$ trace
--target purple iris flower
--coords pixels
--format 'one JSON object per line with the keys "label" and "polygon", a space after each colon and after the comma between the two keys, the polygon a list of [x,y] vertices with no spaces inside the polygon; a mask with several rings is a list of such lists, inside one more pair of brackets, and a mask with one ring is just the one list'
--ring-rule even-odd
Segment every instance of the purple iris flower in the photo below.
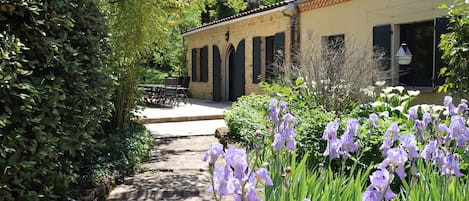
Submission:
{"label": "purple iris flower", "polygon": [[445,96],[444,99],[444,106],[448,107],[448,112],[449,110],[450,115],[455,115],[456,113],[455,109],[456,109],[453,103],[452,104],[452,100],[453,100],[451,96]]}
{"label": "purple iris flower", "polygon": [[385,193],[384,196],[385,200],[391,200],[397,197],[397,194],[394,193],[391,189],[392,188],[388,188]]}
{"label": "purple iris flower", "polygon": [[326,140],[327,144],[325,152],[322,154],[325,156],[329,156],[333,159],[335,158],[339,158],[341,154],[340,155],[340,150],[342,146],[342,141],[338,139],[337,138],[338,123],[335,121],[328,123],[323,134],[323,135],[322,139]]}
{"label": "purple iris flower", "polygon": [[348,135],[353,137],[354,136],[359,136],[360,133],[358,125],[358,120],[356,119],[349,119],[347,123],[347,127],[345,132],[344,135]]}
{"label": "purple iris flower", "polygon": [[327,141],[327,145],[324,153],[322,154],[325,156],[330,156],[331,159],[338,158],[340,157],[340,149],[342,145],[342,144],[341,140],[337,139],[332,139]]}
{"label": "purple iris flower", "polygon": [[231,146],[227,151],[224,157],[227,164],[227,165],[231,166],[234,170],[234,176],[238,179],[243,179],[246,175],[246,170],[248,166],[246,159],[246,152],[240,149],[237,149],[233,146]]}
{"label": "purple iris flower", "polygon": [[409,109],[409,115],[408,120],[410,121],[414,121],[418,119],[418,113],[417,113],[418,111],[416,107],[412,107],[410,108]]}
{"label": "purple iris flower", "polygon": [[335,121],[328,123],[323,134],[323,135],[322,139],[325,140],[337,139],[337,131],[339,126],[337,122]]}
{"label": "purple iris flower", "polygon": [[394,142],[390,139],[385,139],[383,143],[380,147],[381,148],[379,148],[382,153],[383,156],[387,156],[387,151],[392,147],[393,143]]}
{"label": "purple iris flower", "polygon": [[349,157],[350,157],[350,153],[351,153],[355,152],[357,148],[361,145],[360,141],[358,141],[354,142],[354,138],[360,134],[358,124],[358,120],[354,119],[350,119],[349,121],[348,119],[347,127],[345,131],[340,140],[341,142],[341,147],[339,153],[341,155],[345,155]]}
{"label": "purple iris flower", "polygon": [[390,174],[387,169],[380,169],[375,171],[374,171],[370,177],[371,186],[372,186],[380,190],[384,190],[389,184],[390,180]]}
{"label": "purple iris flower", "polygon": [[277,133],[275,134],[274,135],[274,143],[273,141],[272,145],[277,152],[279,150],[284,146],[285,142],[281,134]]}
{"label": "purple iris flower", "polygon": [[390,164],[397,165],[395,166],[405,164],[405,161],[406,163],[408,159],[408,155],[407,153],[403,148],[399,147],[397,148],[392,148],[387,151],[387,159],[389,159]]}
{"label": "purple iris flower", "polygon": [[279,121],[278,117],[280,110],[277,106],[278,101],[276,99],[272,99],[270,102],[268,109],[269,111],[269,119],[275,124]]}
{"label": "purple iris flower", "polygon": [[418,157],[419,155],[417,151],[418,151],[417,142],[414,135],[412,134],[407,134],[400,136],[400,139],[401,145],[407,152],[410,159],[414,159]]}
{"label": "purple iris flower", "polygon": [[447,132],[449,132],[449,128],[444,124],[439,124],[438,129],[438,131],[443,132],[449,133]]}
{"label": "purple iris flower", "polygon": [[288,113],[283,116],[283,122],[280,123],[278,127],[279,128],[275,130],[274,138],[274,142],[272,144],[275,150],[279,150],[285,146],[287,146],[288,149],[292,151],[296,148],[296,132],[294,128],[293,128],[296,124],[296,118],[292,115]]}
{"label": "purple iris flower", "polygon": [[370,114],[369,117],[369,123],[370,127],[374,127],[379,126],[379,119],[378,115],[377,115],[373,113],[374,114]]}
{"label": "purple iris flower", "polygon": [[382,169],[384,165],[385,166],[390,165],[396,167],[397,167],[396,172],[400,178],[405,178],[406,176],[405,170],[404,166],[408,159],[408,155],[404,149],[400,147],[397,148],[392,148],[387,151],[387,158],[379,165]]}
{"label": "purple iris flower", "polygon": [[372,173],[370,177],[371,184],[367,189],[362,195],[362,201],[380,201],[383,197],[387,200],[389,200],[394,199],[397,195],[393,192],[389,186],[390,180],[390,174],[387,169],[379,169]]}
{"label": "purple iris flower", "polygon": [[418,129],[417,130],[416,134],[419,136],[422,141],[423,141],[423,137],[422,134],[423,130],[427,129],[426,128],[425,123],[423,121],[417,120],[416,119],[414,126],[414,128]]}
{"label": "purple iris flower", "polygon": [[254,186],[250,186],[248,189],[247,194],[247,201],[258,201],[259,199],[259,198],[255,190]]}
{"label": "purple iris flower", "polygon": [[288,103],[284,101],[281,100],[279,104],[280,106],[281,111],[285,112],[288,105]]}
{"label": "purple iris flower", "polygon": [[385,136],[389,138],[393,141],[397,140],[399,137],[398,132],[399,134],[399,130],[398,123],[393,123],[386,132],[385,135]]}
{"label": "purple iris flower", "polygon": [[233,173],[231,168],[227,165],[228,166],[220,166],[215,168],[214,175],[215,190],[221,195],[229,195],[234,193],[236,188],[236,184],[237,180],[233,177]]}
{"label": "purple iris flower", "polygon": [[449,131],[448,136],[449,139],[454,139],[456,142],[457,146],[458,146],[462,147],[469,139],[469,131],[467,127],[465,125],[465,121],[463,117],[459,116],[452,116],[451,119],[451,123],[449,127]]}
{"label": "purple iris flower", "polygon": [[374,189],[370,189],[362,193],[362,201],[381,201],[381,196],[380,192]]}
{"label": "purple iris flower", "polygon": [[462,174],[459,169],[459,164],[457,160],[457,154],[452,154],[454,155],[449,155],[444,159],[444,163],[442,166],[442,175],[454,175],[457,177],[461,177],[462,175]]}
{"label": "purple iris flower", "polygon": [[429,126],[427,125],[432,122],[432,118],[430,113],[426,112],[423,114],[423,116],[422,120],[425,126]]}
{"label": "purple iris flower", "polygon": [[421,154],[420,154],[423,159],[427,161],[431,159],[432,159],[433,154],[437,149],[437,140],[430,140],[427,145],[425,145],[423,150],[422,150]]}
{"label": "purple iris flower", "polygon": [[458,113],[462,114],[465,112],[463,111],[469,110],[467,103],[467,100],[463,99],[461,99],[461,103],[459,104],[457,108],[458,112]]}
{"label": "purple iris flower", "polygon": [[259,168],[255,173],[255,175],[259,178],[260,178],[265,181],[266,185],[272,186],[273,184],[272,180],[268,174],[268,171],[264,168]]}
{"label": "purple iris flower", "polygon": [[382,151],[383,156],[387,156],[387,151],[391,148],[393,144],[399,137],[398,132],[399,134],[399,128],[397,123],[393,123],[388,129],[385,133],[384,140],[383,144],[380,147],[381,153]]}
{"label": "purple iris flower", "polygon": [[208,159],[209,160],[209,164],[213,165],[219,157],[223,155],[224,154],[223,145],[221,144],[212,144],[209,149],[205,154],[203,158],[202,159],[205,163]]}

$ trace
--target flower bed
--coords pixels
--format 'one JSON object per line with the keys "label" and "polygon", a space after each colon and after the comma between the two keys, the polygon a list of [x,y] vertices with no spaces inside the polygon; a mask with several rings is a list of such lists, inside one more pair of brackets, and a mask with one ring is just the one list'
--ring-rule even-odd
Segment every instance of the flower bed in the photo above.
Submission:
{"label": "flower bed", "polygon": [[[465,200],[469,195],[467,177],[469,131],[467,127],[468,106],[464,99],[456,106],[449,96],[445,97],[444,106],[430,105],[419,105],[410,107],[410,99],[419,92],[407,91],[400,87],[387,87],[382,89],[369,89],[365,92],[370,96],[369,102],[359,105],[348,114],[334,118],[320,131],[322,138],[318,137],[322,145],[319,157],[315,149],[307,150],[297,141],[304,138],[306,133],[297,131],[304,117],[298,118],[293,113],[298,110],[295,100],[286,98],[292,96],[279,96],[286,100],[273,98],[268,105],[265,117],[268,123],[257,127],[266,129],[252,132],[251,143],[246,144],[246,151],[230,148],[224,151],[221,145],[213,145],[207,153],[207,158],[213,177],[214,199],[218,200],[223,196],[234,196],[235,200],[404,200]],[[259,178],[265,182],[265,189],[261,192],[255,190],[254,186],[259,185]],[[227,162],[225,166],[215,167],[215,160],[222,158]]]}

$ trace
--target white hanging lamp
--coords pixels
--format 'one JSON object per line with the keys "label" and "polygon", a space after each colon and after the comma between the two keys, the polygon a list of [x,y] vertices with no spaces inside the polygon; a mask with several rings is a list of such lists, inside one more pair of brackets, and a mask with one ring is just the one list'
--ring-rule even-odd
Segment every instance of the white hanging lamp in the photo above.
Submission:
{"label": "white hanging lamp", "polygon": [[395,56],[397,57],[398,64],[401,65],[409,65],[411,63],[412,59],[412,54],[406,43],[402,43]]}

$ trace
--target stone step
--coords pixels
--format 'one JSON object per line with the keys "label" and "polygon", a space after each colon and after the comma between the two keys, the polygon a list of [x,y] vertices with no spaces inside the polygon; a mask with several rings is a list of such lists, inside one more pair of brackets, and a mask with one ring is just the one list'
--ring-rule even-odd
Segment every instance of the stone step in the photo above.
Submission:
{"label": "stone step", "polygon": [[155,138],[179,137],[184,136],[189,136],[210,135],[214,135],[216,129],[220,127],[225,127],[226,125],[223,119],[217,120],[209,120],[199,121],[179,122],[165,123],[149,124],[144,125],[154,134]]}

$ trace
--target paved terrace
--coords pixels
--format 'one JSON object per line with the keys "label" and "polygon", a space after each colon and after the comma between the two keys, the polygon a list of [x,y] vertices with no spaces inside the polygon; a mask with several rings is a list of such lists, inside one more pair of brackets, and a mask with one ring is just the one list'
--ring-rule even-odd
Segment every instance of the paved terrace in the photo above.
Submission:
{"label": "paved terrace", "polygon": [[231,106],[231,102],[215,102],[206,100],[196,99],[191,99],[192,104],[184,104],[182,101],[179,106],[169,107],[157,107],[152,105],[148,105],[140,112],[136,114],[142,118],[142,123],[157,123],[176,122],[187,121],[204,120],[223,119],[223,113],[225,110],[229,110]]}
{"label": "paved terrace", "polygon": [[223,115],[224,110],[230,108],[231,103],[223,103],[192,99],[192,105],[181,103],[179,107],[167,108],[148,107],[143,109],[139,115],[147,128],[152,132],[156,139],[154,147],[152,151],[150,160],[145,162],[142,167],[142,172],[137,173],[124,179],[123,183],[118,185],[109,194],[107,201],[128,201],[126,200],[139,201],[171,200],[178,201],[209,201],[214,199],[208,190],[210,187],[210,177],[208,171],[208,164],[201,161],[205,152],[212,143],[216,143],[217,139],[213,136],[216,128],[225,126]]}

